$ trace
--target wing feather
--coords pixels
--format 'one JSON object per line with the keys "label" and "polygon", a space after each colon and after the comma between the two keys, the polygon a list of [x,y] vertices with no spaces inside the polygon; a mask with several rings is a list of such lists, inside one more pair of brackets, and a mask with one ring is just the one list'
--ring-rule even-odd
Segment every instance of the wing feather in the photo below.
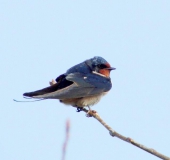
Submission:
{"label": "wing feather", "polygon": [[[58,83],[44,89],[33,92],[25,93],[24,96],[27,96],[35,98],[55,99],[64,99],[77,98],[95,95],[104,92],[106,92],[111,89],[111,82],[109,78],[104,77],[90,73],[85,75],[85,74],[76,73],[72,73],[65,76],[58,81]],[[60,86],[65,86],[63,87],[58,87]]]}

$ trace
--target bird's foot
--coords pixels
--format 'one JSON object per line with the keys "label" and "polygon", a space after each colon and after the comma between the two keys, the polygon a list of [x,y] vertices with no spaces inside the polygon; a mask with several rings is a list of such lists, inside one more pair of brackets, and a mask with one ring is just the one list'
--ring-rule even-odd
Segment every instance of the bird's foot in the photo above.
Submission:
{"label": "bird's foot", "polygon": [[86,117],[92,117],[93,115],[97,113],[97,111],[89,109],[87,113],[86,112]]}
{"label": "bird's foot", "polygon": [[83,111],[82,110],[82,108],[81,107],[77,107],[77,112]]}

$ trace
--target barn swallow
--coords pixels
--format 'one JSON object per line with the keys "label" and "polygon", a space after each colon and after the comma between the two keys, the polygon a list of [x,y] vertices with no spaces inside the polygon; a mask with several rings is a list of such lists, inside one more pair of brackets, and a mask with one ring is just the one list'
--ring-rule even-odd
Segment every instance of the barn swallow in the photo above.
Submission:
{"label": "barn swallow", "polygon": [[110,72],[111,70],[115,70],[115,68],[111,67],[109,63],[103,58],[101,57],[95,56],[95,57],[87,60],[68,69],[67,72],[61,75],[51,82],[49,87],[39,90],[31,92],[24,93],[23,96],[34,98],[43,99],[59,99],[59,101],[67,105],[70,105],[74,107],[77,107],[78,112],[79,111],[84,107],[88,107],[93,105],[97,103],[101,98],[104,95],[111,89],[112,85],[110,77]]}

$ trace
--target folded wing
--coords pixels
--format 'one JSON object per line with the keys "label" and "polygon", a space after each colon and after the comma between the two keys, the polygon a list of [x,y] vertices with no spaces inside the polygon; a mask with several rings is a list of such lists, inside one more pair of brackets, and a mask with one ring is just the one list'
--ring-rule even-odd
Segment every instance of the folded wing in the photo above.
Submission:
{"label": "folded wing", "polygon": [[62,75],[56,79],[59,81],[55,84],[46,88],[32,92],[25,93],[22,95],[34,98],[54,99],[62,99],[77,98],[94,95],[104,92],[106,92],[110,90],[112,86],[109,78],[102,77],[98,75],[95,75],[91,73],[84,75],[85,74],[76,73],[72,73],[67,75]]}

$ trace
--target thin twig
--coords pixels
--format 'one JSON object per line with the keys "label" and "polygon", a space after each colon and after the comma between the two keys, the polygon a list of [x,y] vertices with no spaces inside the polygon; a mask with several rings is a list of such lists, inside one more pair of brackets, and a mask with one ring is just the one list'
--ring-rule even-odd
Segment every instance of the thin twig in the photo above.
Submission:
{"label": "thin twig", "polygon": [[136,142],[132,139],[128,137],[126,137],[113,130],[109,125],[104,122],[96,111],[90,110],[90,111],[84,108],[83,107],[83,111],[86,112],[88,117],[93,117],[99,121],[109,132],[112,137],[116,137],[133,145],[141,149],[146,151],[151,154],[153,154],[153,155],[158,157],[164,160],[170,160],[170,158],[162,154],[151,148],[149,148],[141,144]]}
{"label": "thin twig", "polygon": [[65,160],[66,150],[69,138],[70,124],[70,120],[67,120],[66,123],[66,135],[65,140],[63,144],[63,149],[62,160]]}

